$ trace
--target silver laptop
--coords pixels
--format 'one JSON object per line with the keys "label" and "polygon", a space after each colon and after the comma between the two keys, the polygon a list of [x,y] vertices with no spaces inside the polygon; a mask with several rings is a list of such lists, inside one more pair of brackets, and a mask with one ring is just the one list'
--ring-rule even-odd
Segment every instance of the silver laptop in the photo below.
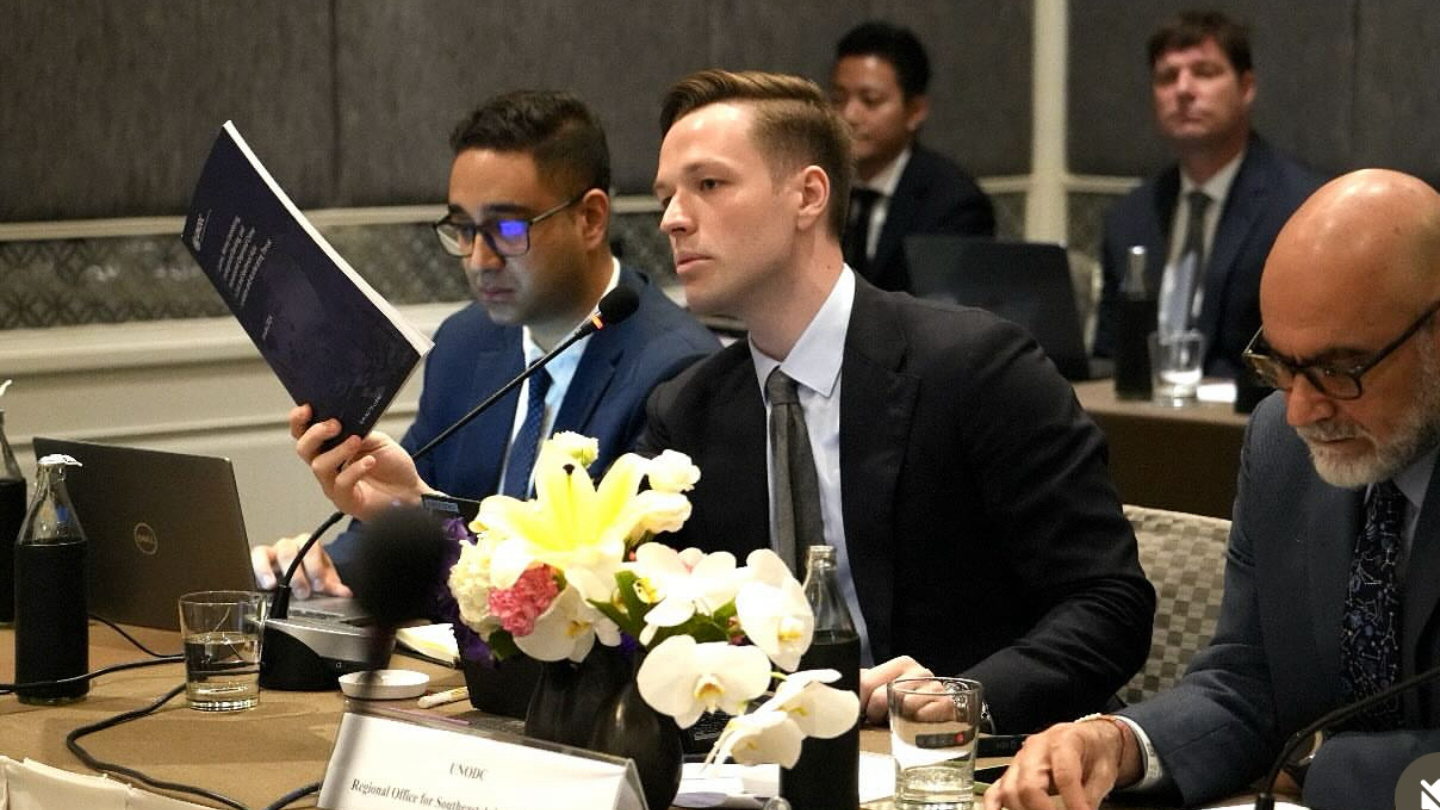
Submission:
{"label": "silver laptop", "polygon": [[[120,623],[178,630],[177,600],[181,594],[202,590],[255,590],[255,585],[242,509],[230,459],[41,437],[34,438],[36,457],[57,453],[72,456],[83,465],[66,471],[67,489],[88,540],[88,592],[90,613]],[[307,614],[348,621],[360,619],[353,599],[331,599],[311,607],[308,602],[302,603]]]}

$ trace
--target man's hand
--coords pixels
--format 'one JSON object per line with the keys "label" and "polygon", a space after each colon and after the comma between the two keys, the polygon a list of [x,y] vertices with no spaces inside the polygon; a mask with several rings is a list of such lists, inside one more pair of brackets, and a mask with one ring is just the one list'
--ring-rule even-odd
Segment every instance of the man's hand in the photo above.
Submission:
{"label": "man's hand", "polygon": [[984,810],[1054,810],[1051,791],[1060,795],[1067,810],[1094,810],[1113,787],[1130,785],[1140,777],[1140,757],[1138,743],[1131,731],[1116,721],[1100,719],[1079,723],[1061,723],[1029,738],[1002,777],[984,793]]}
{"label": "man's hand", "polygon": [[900,656],[868,669],[862,669],[860,677],[860,701],[864,720],[874,725],[884,725],[888,719],[888,703],[886,685],[892,681],[900,678],[933,676],[933,672],[921,665],[909,656]]}
{"label": "man's hand", "polygon": [[310,426],[311,410],[308,405],[299,405],[289,413],[290,433],[296,440],[296,453],[310,468],[326,496],[341,511],[364,520],[371,519],[381,511],[397,504],[417,505],[422,495],[433,491],[419,476],[412,458],[401,446],[384,433],[376,431],[363,438],[351,436],[328,450],[321,450],[324,444],[338,436],[341,430],[338,420],[330,419]]}
{"label": "man's hand", "polygon": [[[309,550],[291,583],[292,593],[299,599],[308,599],[312,592],[337,596],[352,596],[352,591],[343,582],[333,563],[321,545],[318,543]],[[252,547],[251,552],[253,569],[258,587],[266,591],[275,587],[280,578],[293,562],[300,547],[309,536],[302,534],[292,537],[282,538],[273,545]]]}

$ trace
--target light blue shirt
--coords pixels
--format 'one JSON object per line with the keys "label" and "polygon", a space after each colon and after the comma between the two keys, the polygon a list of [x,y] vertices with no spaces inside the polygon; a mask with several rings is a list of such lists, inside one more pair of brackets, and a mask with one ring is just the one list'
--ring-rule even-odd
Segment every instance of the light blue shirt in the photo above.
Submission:
{"label": "light blue shirt", "polygon": [[[551,384],[545,396],[545,412],[542,423],[541,437],[548,437],[553,429],[555,419],[567,393],[591,336],[587,335],[569,347],[550,362],[545,369],[551,378]],[[530,384],[528,379],[521,387],[499,481],[504,482],[510,458],[510,448],[523,425],[528,406],[530,390]],[[528,325],[522,325],[522,345],[527,366],[539,360],[546,353],[535,341]],[[618,260],[612,258],[612,275],[603,295],[616,287],[619,280],[620,266]]]}
{"label": "light blue shirt", "polygon": [[[766,379],[776,366],[798,383],[798,395],[817,469],[826,542],[836,548],[838,579],[844,598],[861,640],[862,665],[874,666],[867,630],[860,608],[846,548],[841,493],[840,442],[840,398],[843,352],[854,299],[856,282],[853,271],[846,266],[819,311],[807,326],[783,362],[767,356],[751,342],[750,349],[763,399]],[[770,532],[773,546],[777,526],[773,487],[770,491]],[[770,482],[775,480],[767,430],[767,474]],[[768,423],[770,404],[766,398],[765,403]]]}

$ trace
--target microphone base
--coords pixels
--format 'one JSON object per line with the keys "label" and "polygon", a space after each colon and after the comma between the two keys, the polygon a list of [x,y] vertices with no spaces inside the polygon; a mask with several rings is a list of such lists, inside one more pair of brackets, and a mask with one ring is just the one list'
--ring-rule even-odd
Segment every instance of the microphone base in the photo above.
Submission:
{"label": "microphone base", "polygon": [[394,633],[384,633],[375,628],[361,628],[336,622],[297,618],[277,619],[266,620],[263,632],[259,684],[262,689],[285,691],[323,691],[339,689],[339,677],[351,672],[386,668],[394,645]]}

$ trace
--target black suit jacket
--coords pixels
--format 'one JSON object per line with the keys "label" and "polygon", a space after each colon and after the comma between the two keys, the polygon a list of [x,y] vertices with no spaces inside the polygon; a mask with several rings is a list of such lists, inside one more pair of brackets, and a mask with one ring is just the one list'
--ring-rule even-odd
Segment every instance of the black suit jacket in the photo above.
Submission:
{"label": "black suit jacket", "polygon": [[[978,678],[1001,729],[1021,732],[1097,709],[1141,665],[1149,649],[1155,595],[1138,564],[1135,541],[1107,474],[1104,439],[1035,342],[1018,327],[979,309],[961,309],[884,291],[858,281],[841,370],[840,472],[846,548],[876,662],[907,653],[938,672]],[[640,446],[653,452],[669,447],[691,455],[703,473],[692,494],[693,513],[677,543],[744,555],[769,543],[766,414],[749,347],[741,341],[657,387],[647,407],[648,427]]]}
{"label": "black suit jacket", "polygon": [[[1259,283],[1265,260],[1278,232],[1298,206],[1323,183],[1323,178],[1274,150],[1265,140],[1252,133],[1244,158],[1222,209],[1206,267],[1204,295],[1198,326],[1207,339],[1205,370],[1208,375],[1233,377],[1242,366],[1241,353],[1260,326]],[[1104,277],[1094,345],[1095,355],[1109,357],[1113,347],[1120,292],[1130,246],[1143,245],[1147,248],[1147,280],[1151,291],[1159,291],[1181,184],[1179,166],[1171,166],[1116,203],[1105,218],[1102,258]]]}
{"label": "black suit jacket", "polygon": [[[1340,686],[1340,630],[1354,544],[1362,528],[1364,491],[1335,488],[1317,478],[1305,444],[1285,421],[1283,396],[1275,393],[1257,408],[1247,431],[1226,566],[1225,587],[1216,635],[1175,688],[1124,711],[1141,725],[1157,748],[1172,787],[1186,806],[1200,805],[1245,788],[1273,762],[1287,736],[1343,704]],[[1304,796],[1307,807],[1355,810],[1393,806],[1395,786],[1403,770],[1420,755],[1440,750],[1440,688],[1432,683],[1402,698],[1406,729],[1381,733],[1348,732],[1330,737],[1321,746],[1307,775]],[[1432,474],[1416,527],[1407,567],[1402,604],[1402,678],[1440,664],[1440,560],[1440,475]]]}
{"label": "black suit jacket", "polygon": [[889,202],[887,214],[865,277],[881,289],[913,291],[904,250],[904,239],[911,234],[951,234],[993,237],[995,233],[995,219],[991,201],[970,176],[943,155],[915,143],[912,149],[911,157]]}

